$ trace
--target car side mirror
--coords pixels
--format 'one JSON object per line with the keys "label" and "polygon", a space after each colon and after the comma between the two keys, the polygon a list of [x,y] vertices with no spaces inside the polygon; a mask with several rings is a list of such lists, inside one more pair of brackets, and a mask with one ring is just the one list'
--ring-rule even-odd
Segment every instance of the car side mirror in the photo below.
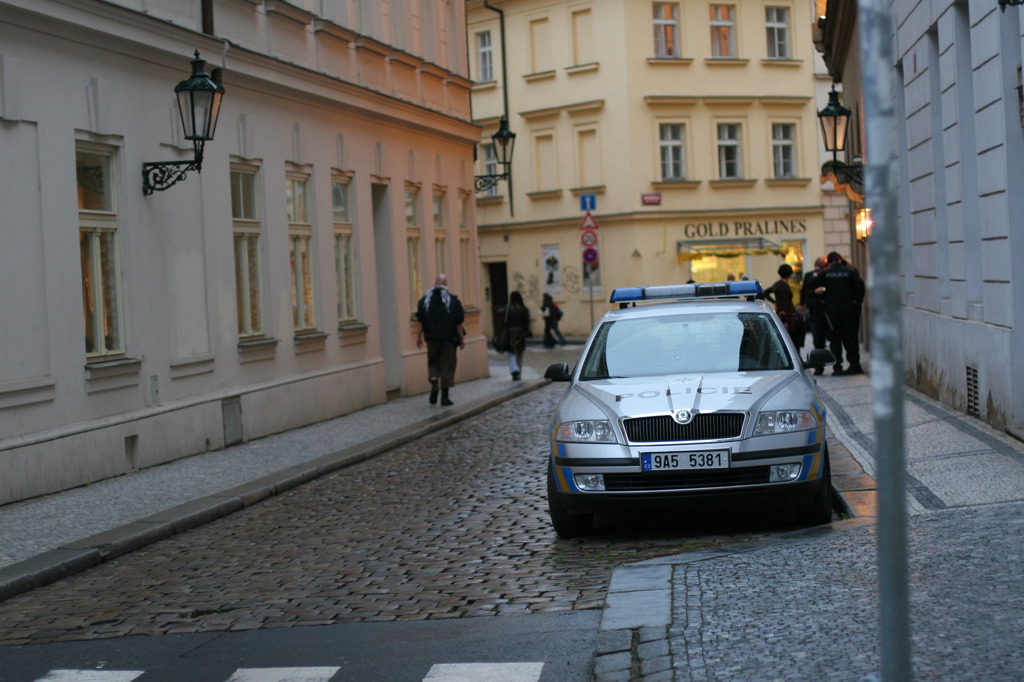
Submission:
{"label": "car side mirror", "polygon": [[572,373],[567,363],[556,363],[549,366],[545,373],[544,378],[554,381],[570,381],[571,379]]}
{"label": "car side mirror", "polygon": [[825,365],[834,364],[836,361],[834,354],[828,349],[812,349],[809,353],[807,360],[803,363],[805,368],[816,368],[814,369],[824,368]]}

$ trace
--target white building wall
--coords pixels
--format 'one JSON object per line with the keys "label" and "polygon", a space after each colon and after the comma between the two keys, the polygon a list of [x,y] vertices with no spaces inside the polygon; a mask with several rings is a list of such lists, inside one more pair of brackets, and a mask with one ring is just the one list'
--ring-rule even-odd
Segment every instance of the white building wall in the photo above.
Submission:
{"label": "white building wall", "polygon": [[[384,402],[390,394],[416,394],[427,389],[425,354],[416,348],[408,291],[428,288],[435,274],[431,196],[444,195],[448,274],[466,290],[456,291],[469,307],[467,348],[460,352],[459,381],[487,375],[486,343],[480,331],[476,272],[462,273],[459,242],[467,237],[475,257],[476,237],[471,201],[464,231],[459,226],[459,197],[472,195],[473,148],[479,131],[470,121],[462,3],[434,3],[430,21],[461,49],[433,45],[433,62],[367,38],[353,28],[327,21],[298,3],[227,0],[214,3],[214,35],[202,34],[200,2],[0,0],[0,259],[0,505],[224,446],[226,441],[255,438]],[[113,150],[125,356],[110,362],[90,362],[85,351],[75,148],[85,141]],[[141,163],[190,159],[192,144],[182,140],[172,88],[186,76],[196,48],[211,68],[222,68],[226,94],[215,140],[207,143],[203,169],[167,190],[143,197]],[[239,343],[229,179],[233,161],[258,166],[266,340],[253,346]],[[293,327],[284,177],[290,168],[310,175],[318,335],[296,336]],[[360,324],[338,327],[330,186],[334,169],[351,175]],[[408,184],[421,192],[421,282],[409,283],[403,195]],[[376,271],[386,253],[394,279],[388,292],[379,289]],[[386,188],[387,212],[373,202],[373,187]],[[405,27],[409,44],[418,44],[415,23]],[[391,221],[383,232],[374,231],[375,219]],[[392,249],[383,252],[379,237],[386,235]],[[352,4],[335,5],[348,16]]]}
{"label": "white building wall", "polygon": [[1024,136],[1015,86],[1021,63],[1021,17],[1016,9],[1001,13],[996,4],[898,1],[894,4],[897,32],[899,138],[902,142],[901,233],[905,281],[905,352],[909,384],[1011,432],[1024,431],[1024,403],[1014,389],[1024,377],[1024,337],[1019,325],[1024,308],[1024,281],[1014,277],[1014,265],[1024,253],[1012,227],[1021,223],[1024,211],[1010,162],[1024,151]]}

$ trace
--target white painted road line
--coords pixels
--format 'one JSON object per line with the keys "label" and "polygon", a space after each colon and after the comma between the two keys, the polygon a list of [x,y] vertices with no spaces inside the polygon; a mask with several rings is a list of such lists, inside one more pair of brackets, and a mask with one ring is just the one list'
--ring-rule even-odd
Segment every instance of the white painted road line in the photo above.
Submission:
{"label": "white painted road line", "polygon": [[50,670],[46,677],[40,679],[36,682],[131,682],[144,673],[144,671],[86,670],[59,670]]}
{"label": "white painted road line", "polygon": [[289,668],[238,669],[226,682],[327,682],[340,669],[337,667],[297,667]]}
{"label": "white painted road line", "polygon": [[[523,663],[484,663],[434,664],[422,682],[538,682],[543,668],[543,662],[527,662]],[[285,667],[277,668],[237,669],[226,682],[328,682],[339,671],[340,667]],[[35,682],[132,682],[146,671],[106,670],[51,670],[46,677],[40,678]]]}
{"label": "white painted road line", "polygon": [[461,664],[434,664],[422,682],[536,682],[540,679],[543,663],[528,662],[526,663],[483,663]]}

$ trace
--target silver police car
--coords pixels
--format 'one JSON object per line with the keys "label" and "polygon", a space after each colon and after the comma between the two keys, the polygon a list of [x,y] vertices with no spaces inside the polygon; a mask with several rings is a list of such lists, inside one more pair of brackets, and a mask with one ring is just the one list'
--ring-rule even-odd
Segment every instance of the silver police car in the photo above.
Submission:
{"label": "silver police car", "polygon": [[804,363],[772,307],[763,300],[759,282],[741,281],[616,289],[610,299],[620,307],[606,314],[594,328],[574,370],[564,363],[551,365],[544,376],[570,384],[556,407],[550,426],[551,455],[547,473],[548,510],[556,533],[564,538],[585,535],[591,530],[595,513],[621,505],[690,505],[702,502],[734,504],[771,501],[792,504],[800,521],[812,525],[831,521],[832,493],[825,432],[826,412],[809,369],[834,363],[830,350],[812,350]]}

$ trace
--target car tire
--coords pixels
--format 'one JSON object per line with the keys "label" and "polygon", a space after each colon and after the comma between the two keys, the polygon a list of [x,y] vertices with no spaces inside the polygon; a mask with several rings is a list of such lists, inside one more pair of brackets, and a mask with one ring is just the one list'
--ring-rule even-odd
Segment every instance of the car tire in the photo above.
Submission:
{"label": "car tire", "polygon": [[568,539],[589,535],[593,526],[594,514],[590,513],[580,514],[570,514],[561,501],[561,494],[556,490],[554,475],[550,465],[547,472],[547,494],[549,514],[553,528],[558,536]]}
{"label": "car tire", "polygon": [[833,507],[830,460],[827,445],[824,450],[824,473],[821,479],[819,490],[812,501],[806,504],[796,504],[795,511],[797,521],[803,525],[811,526],[831,523]]}

